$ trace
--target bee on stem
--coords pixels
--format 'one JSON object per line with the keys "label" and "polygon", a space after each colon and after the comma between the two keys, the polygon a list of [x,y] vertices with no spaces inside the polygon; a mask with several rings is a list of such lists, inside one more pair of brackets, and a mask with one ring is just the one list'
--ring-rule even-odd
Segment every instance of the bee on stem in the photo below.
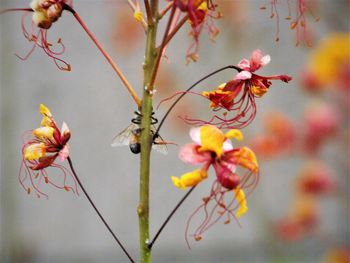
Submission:
{"label": "bee on stem", "polygon": [[[128,145],[131,151],[135,154],[141,153],[141,145],[140,141],[142,128],[140,127],[141,123],[142,116],[139,111],[135,111],[135,116],[131,120],[131,124],[125,129],[114,137],[110,146],[114,147]],[[167,148],[166,144],[159,134],[156,135],[156,129],[154,125],[158,123],[158,120],[153,116],[155,112],[152,112],[151,121],[151,134],[154,139],[153,141],[152,148],[163,154],[167,154]]]}

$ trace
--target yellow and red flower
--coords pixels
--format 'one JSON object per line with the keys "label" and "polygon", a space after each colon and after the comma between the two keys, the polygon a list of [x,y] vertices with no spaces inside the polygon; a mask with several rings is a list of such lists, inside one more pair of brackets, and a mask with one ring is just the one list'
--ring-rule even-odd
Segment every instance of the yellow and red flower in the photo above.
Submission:
{"label": "yellow and red flower", "polygon": [[[254,73],[258,70],[269,63],[271,59],[269,55],[265,55],[258,49],[253,51],[249,60],[244,59],[239,62],[237,66],[238,72],[233,79],[226,83],[221,84],[219,87],[211,91],[206,91],[201,94],[210,100],[210,107],[215,111],[224,110],[223,116],[214,115],[210,120],[206,121],[197,119],[185,118],[186,123],[197,125],[210,124],[226,129],[239,128],[247,126],[254,118],[256,114],[256,109],[255,98],[260,98],[267,92],[272,84],[271,80],[280,80],[287,83],[293,78],[287,75],[260,76]],[[227,117],[229,112],[234,112],[233,117]]]}
{"label": "yellow and red flower", "polygon": [[[197,185],[208,177],[208,170],[212,165],[216,174],[216,179],[213,184],[209,196],[204,198],[202,203],[191,216],[188,223],[186,233],[191,219],[195,215],[202,209],[206,211],[211,208],[211,212],[205,213],[206,215],[202,223],[195,231],[194,236],[196,240],[199,240],[203,232],[225,215],[227,216],[226,224],[232,218],[236,219],[245,213],[248,209],[245,197],[245,189],[249,189],[249,193],[256,186],[258,179],[258,164],[254,152],[247,147],[233,148],[230,139],[234,138],[238,140],[243,140],[243,135],[239,130],[233,129],[229,131],[225,134],[215,126],[209,125],[204,126],[191,129],[190,135],[194,143],[188,144],[182,147],[179,155],[180,159],[189,164],[196,165],[202,164],[202,167],[191,172],[183,174],[181,177],[172,177],[172,181],[177,188],[184,189]],[[240,176],[239,174],[240,168],[246,171]],[[228,199],[226,194],[231,195]]]}
{"label": "yellow and red flower", "polygon": [[[23,159],[19,175],[19,180],[24,189],[30,194],[33,188],[39,197],[41,195],[48,196],[39,189],[39,187],[42,181],[57,188],[69,191],[77,192],[76,184],[74,179],[70,172],[66,168],[59,164],[55,163],[57,158],[62,162],[68,158],[69,154],[69,148],[68,141],[71,135],[67,125],[64,121],[60,131],[50,111],[45,105],[41,104],[39,110],[42,115],[41,127],[38,128],[31,131],[31,137],[25,140],[22,150]],[[63,176],[60,183],[55,182],[49,177],[45,168],[49,167],[57,168],[62,172]],[[67,184],[67,176],[71,176],[74,183],[74,188]],[[29,179],[29,187],[24,183]]]}

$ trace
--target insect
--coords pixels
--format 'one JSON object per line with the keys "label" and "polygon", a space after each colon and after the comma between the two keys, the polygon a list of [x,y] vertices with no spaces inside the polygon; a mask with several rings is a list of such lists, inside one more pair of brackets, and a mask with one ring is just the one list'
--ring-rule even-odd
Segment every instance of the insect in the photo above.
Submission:
{"label": "insect", "polygon": [[[141,149],[140,139],[142,130],[140,126],[141,122],[142,115],[139,111],[135,111],[135,116],[131,121],[132,123],[125,129],[114,137],[111,144],[112,147],[127,145],[129,145],[130,150],[135,154],[140,153]],[[153,142],[152,148],[163,154],[167,154],[167,149],[166,142],[160,137],[162,136],[156,135]],[[151,134],[153,138],[156,131],[155,125],[158,121],[154,116],[153,118],[154,113],[153,111],[151,119]]]}

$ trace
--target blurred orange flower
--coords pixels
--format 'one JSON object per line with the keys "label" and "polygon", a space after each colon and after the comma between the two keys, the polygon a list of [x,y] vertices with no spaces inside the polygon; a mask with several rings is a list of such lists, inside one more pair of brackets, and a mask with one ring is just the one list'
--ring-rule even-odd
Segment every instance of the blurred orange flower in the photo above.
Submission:
{"label": "blurred orange flower", "polygon": [[297,190],[302,193],[307,194],[311,194],[319,196],[328,194],[332,192],[335,188],[335,182],[333,174],[330,170],[326,165],[326,164],[320,161],[311,161],[305,165],[302,169],[298,178],[297,179]]}

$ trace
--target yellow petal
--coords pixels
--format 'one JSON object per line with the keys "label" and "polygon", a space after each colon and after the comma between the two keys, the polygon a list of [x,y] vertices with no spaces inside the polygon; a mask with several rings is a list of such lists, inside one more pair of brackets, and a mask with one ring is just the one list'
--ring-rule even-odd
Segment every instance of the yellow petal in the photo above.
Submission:
{"label": "yellow petal", "polygon": [[40,104],[39,110],[41,114],[45,116],[52,117],[52,115],[50,111],[44,104]]}
{"label": "yellow petal", "polygon": [[43,143],[35,143],[27,146],[24,151],[24,158],[27,160],[31,160],[38,159],[44,156],[46,152],[45,148],[45,144]]}
{"label": "yellow petal", "polygon": [[54,129],[51,127],[44,126],[46,127],[41,127],[34,130],[32,131],[33,135],[39,139],[49,139],[49,140],[53,139],[53,135]]}
{"label": "yellow petal", "polygon": [[248,211],[247,202],[246,200],[244,191],[241,189],[238,188],[234,190],[235,196],[236,199],[239,206],[237,211],[236,213],[236,217],[238,218],[240,217]]}
{"label": "yellow petal", "polygon": [[215,152],[218,157],[220,157],[223,151],[223,144],[226,138],[222,131],[216,127],[211,125],[205,125],[200,128],[200,134],[201,146],[199,149],[200,152],[205,151],[210,151]]}
{"label": "yellow petal", "polygon": [[237,129],[232,129],[225,134],[227,139],[228,137],[229,139],[234,138],[239,141],[243,140],[243,135],[241,131]]}
{"label": "yellow petal", "polygon": [[207,178],[207,171],[200,169],[198,169],[191,172],[183,174],[180,178],[172,176],[171,178],[173,182],[174,185],[179,188],[184,190],[188,187],[191,187],[196,185],[202,181]]}
{"label": "yellow petal", "polygon": [[200,10],[204,11],[208,11],[208,9],[207,2],[205,1],[203,1],[197,9]]}
{"label": "yellow petal", "polygon": [[53,126],[53,123],[52,118],[48,117],[44,115],[42,119],[40,125],[46,127],[44,126],[51,127]]}
{"label": "yellow petal", "polygon": [[238,164],[246,168],[255,173],[257,173],[259,168],[257,160],[255,154],[250,148],[246,147],[242,147],[236,154],[237,160],[237,164]]}
{"label": "yellow petal", "polygon": [[264,87],[257,86],[253,86],[250,88],[252,93],[256,96],[260,98],[261,97],[268,91],[268,88]]}

